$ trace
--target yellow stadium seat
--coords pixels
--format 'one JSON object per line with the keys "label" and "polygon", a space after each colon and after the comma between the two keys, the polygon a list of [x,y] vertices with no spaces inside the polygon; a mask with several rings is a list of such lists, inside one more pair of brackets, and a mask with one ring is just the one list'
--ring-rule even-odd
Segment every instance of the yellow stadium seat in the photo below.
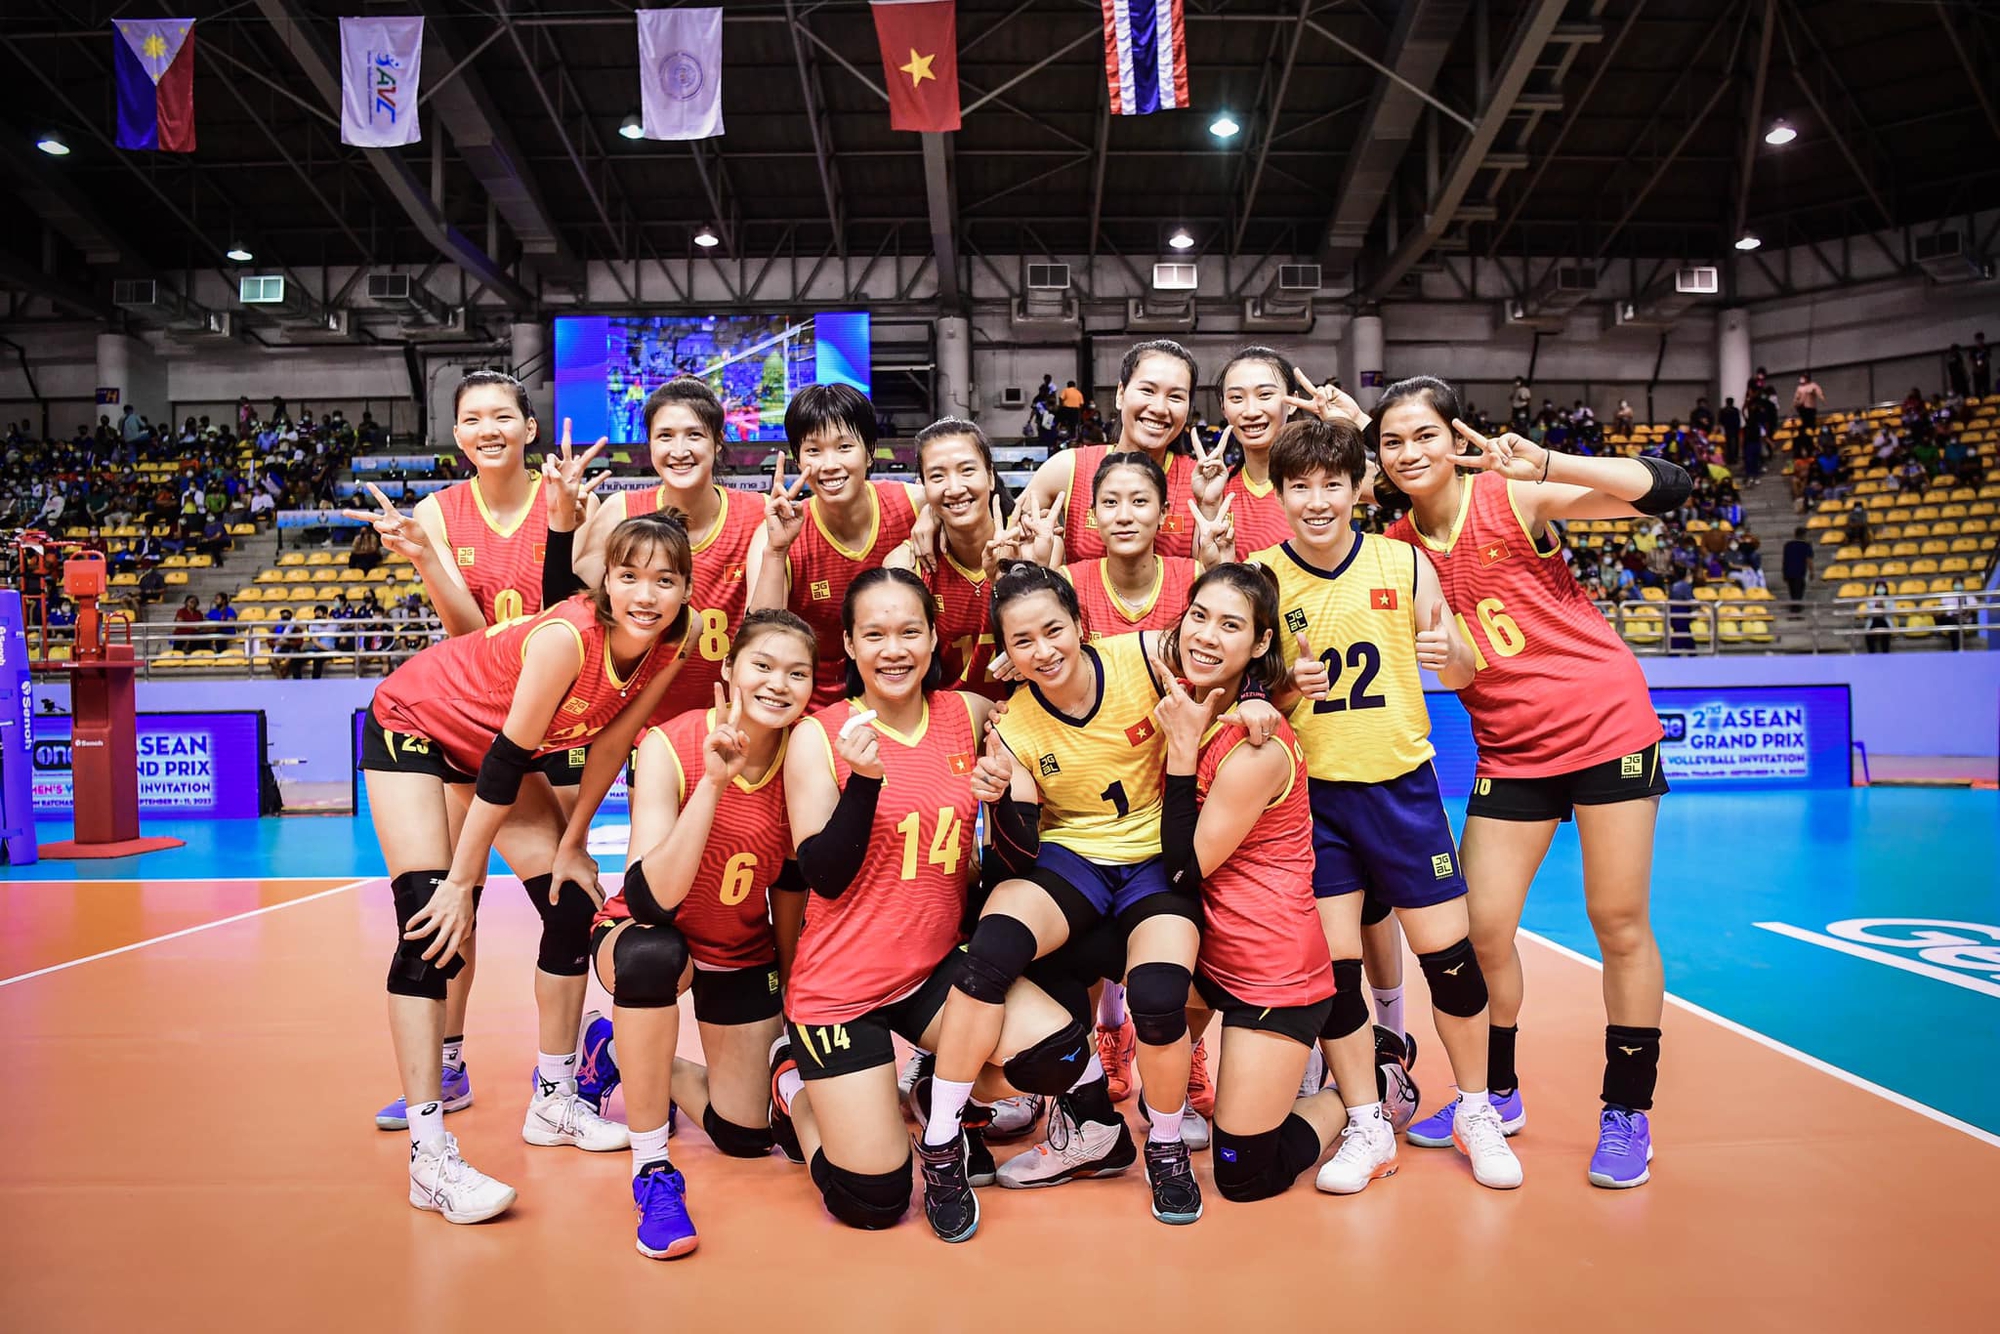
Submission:
{"label": "yellow stadium seat", "polygon": [[291,587],[289,600],[293,602],[312,602],[316,600],[315,590],[308,584],[298,584]]}
{"label": "yellow stadium seat", "polygon": [[1854,560],[1861,559],[1865,554],[1863,548],[1857,545],[1845,544],[1838,548],[1835,554],[1837,559],[1846,560]]}
{"label": "yellow stadium seat", "polygon": [[1951,591],[1955,576],[1937,576],[1928,581],[1927,591],[1934,594]]}
{"label": "yellow stadium seat", "polygon": [[1878,540],[1868,544],[1862,554],[1864,558],[1876,560],[1886,559],[1892,554],[1890,544],[1884,541]]}
{"label": "yellow stadium seat", "polygon": [[367,583],[374,584],[386,582],[389,578],[389,573],[386,568],[380,566],[368,571],[362,576]]}
{"label": "yellow stadium seat", "polygon": [[1828,582],[1835,582],[1849,578],[1852,573],[1852,568],[1848,563],[1836,562],[1827,566],[1821,573],[1821,577]]}
{"label": "yellow stadium seat", "polygon": [[1875,561],[1862,561],[1854,564],[1851,568],[1852,577],[1863,579],[1872,579],[1880,573],[1880,567]]}
{"label": "yellow stadium seat", "polygon": [[1892,546],[1890,554],[1895,557],[1911,557],[1920,554],[1918,544],[1913,541],[1896,541]]}
{"label": "yellow stadium seat", "polygon": [[1637,644],[1653,644],[1659,642],[1663,634],[1663,626],[1659,609],[1642,607],[1627,611],[1624,623],[1624,637],[1630,642]]}
{"label": "yellow stadium seat", "polygon": [[1915,517],[1914,512],[1908,507],[1891,507],[1885,512],[1885,522],[1906,523],[1912,521]]}
{"label": "yellow stadium seat", "polygon": [[2000,504],[1993,501],[1981,500],[1968,506],[1968,514],[1974,518],[1990,518],[2000,515]]}
{"label": "yellow stadium seat", "polygon": [[1916,539],[1921,539],[1932,535],[1935,530],[1931,524],[1911,522],[1903,526],[1900,535],[1905,538]]}
{"label": "yellow stadium seat", "polygon": [[1915,575],[1925,575],[1937,573],[1939,567],[1939,558],[1932,556],[1923,556],[1910,562],[1910,572]]}
{"label": "yellow stadium seat", "polygon": [[1656,586],[1648,586],[1641,589],[1641,598],[1647,602],[1664,602],[1667,598],[1664,590]]}
{"label": "yellow stadium seat", "polygon": [[188,557],[178,554],[170,554],[163,559],[161,563],[162,567],[168,569],[176,569],[185,568],[188,564]]}
{"label": "yellow stadium seat", "polygon": [[306,556],[299,552],[289,552],[281,555],[278,561],[278,566],[287,568],[306,565]]}
{"label": "yellow stadium seat", "polygon": [[1965,573],[1971,571],[1971,562],[1967,557],[1954,555],[1941,560],[1939,567],[1940,573],[1945,574]]}
{"label": "yellow stadium seat", "polygon": [[1902,578],[1896,584],[1893,591],[1900,595],[1922,594],[1925,590],[1927,584],[1923,578]]}
{"label": "yellow stadium seat", "polygon": [[1969,554],[1978,552],[1986,548],[1986,543],[1981,537],[1971,536],[1962,536],[1951,540],[1949,547],[1950,552],[1954,554]]}
{"label": "yellow stadium seat", "polygon": [[46,660],[58,662],[70,660],[72,652],[70,645],[54,645],[49,648],[46,655]]}
{"label": "yellow stadium seat", "polygon": [[285,583],[294,584],[310,583],[313,577],[312,572],[308,569],[301,567],[294,567],[284,571],[283,577]]}
{"label": "yellow stadium seat", "polygon": [[1838,544],[1842,542],[1842,530],[1829,527],[1821,531],[1819,539],[1820,544],[1825,545]]}
{"label": "yellow stadium seat", "polygon": [[334,557],[332,552],[322,550],[309,553],[306,562],[310,566],[326,566],[334,563]]}
{"label": "yellow stadium seat", "polygon": [[261,585],[282,583],[284,579],[284,573],[274,568],[260,570],[255,577],[254,583]]}
{"label": "yellow stadium seat", "polygon": [[1942,517],[1940,506],[1932,504],[1924,504],[1916,507],[1912,515],[1913,519],[1919,521],[1933,521]]}
{"label": "yellow stadium seat", "polygon": [[1822,502],[1820,510],[1809,517],[1806,526],[1813,530],[1826,529],[1834,526],[1835,520],[1832,513],[1828,511],[1828,502]]}
{"label": "yellow stadium seat", "polygon": [[1946,519],[1962,519],[1969,516],[1967,504],[1955,501],[1940,507],[1940,517]]}
{"label": "yellow stadium seat", "polygon": [[239,609],[239,620],[246,622],[259,622],[269,619],[272,614],[269,608],[259,605],[253,605]]}
{"label": "yellow stadium seat", "polygon": [[1707,601],[1715,600],[1718,596],[1718,589],[1713,585],[1704,584],[1693,589],[1696,600]]}
{"label": "yellow stadium seat", "polygon": [[232,525],[227,530],[232,537],[247,536],[255,536],[256,530],[254,523],[243,522]]}
{"label": "yellow stadium seat", "polygon": [[136,573],[121,573],[111,577],[109,583],[110,587],[136,587],[141,579]]}
{"label": "yellow stadium seat", "polygon": [[1697,533],[1709,531],[1711,525],[1706,521],[1698,519],[1687,521],[1686,532]]}
{"label": "yellow stadium seat", "polygon": [[1891,560],[1880,563],[1879,573],[1882,577],[1889,578],[1905,575],[1909,573],[1909,562],[1902,560]]}
{"label": "yellow stadium seat", "polygon": [[171,570],[165,576],[164,581],[167,585],[176,586],[185,586],[189,581],[189,577],[185,570]]}
{"label": "yellow stadium seat", "polygon": [[316,586],[314,591],[317,598],[328,601],[336,599],[342,592],[341,586],[336,584],[322,584]]}
{"label": "yellow stadium seat", "polygon": [[1950,544],[1946,539],[1936,538],[1930,538],[1919,544],[1919,555],[1942,555],[1948,552]]}
{"label": "yellow stadium seat", "polygon": [[1773,596],[1768,586],[1753,586],[1743,591],[1745,596],[1754,601],[1768,601],[1773,600]]}
{"label": "yellow stadium seat", "polygon": [[1960,531],[1960,525],[1954,520],[1941,520],[1932,525],[1930,531],[1932,536],[1939,537],[1950,537],[1958,535]]}
{"label": "yellow stadium seat", "polygon": [[204,568],[213,568],[215,562],[211,556],[204,554],[198,554],[188,558],[187,565],[189,569]]}
{"label": "yellow stadium seat", "polygon": [[254,603],[261,602],[263,597],[263,589],[253,584],[239,589],[233,596],[233,600],[238,603]]}
{"label": "yellow stadium seat", "polygon": [[348,584],[342,590],[349,599],[354,600],[364,599],[370,591],[366,584]]}
{"label": "yellow stadium seat", "polygon": [[1985,518],[1973,517],[1960,522],[1960,532],[1964,535],[1986,535],[1991,531],[1991,526]]}

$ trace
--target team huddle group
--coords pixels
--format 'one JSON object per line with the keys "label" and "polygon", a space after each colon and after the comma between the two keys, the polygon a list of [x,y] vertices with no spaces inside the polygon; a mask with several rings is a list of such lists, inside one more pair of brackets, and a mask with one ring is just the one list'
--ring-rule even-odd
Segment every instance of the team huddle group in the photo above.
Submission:
{"label": "team huddle group", "polygon": [[[360,762],[401,925],[386,985],[402,1091],[376,1125],[410,1132],[409,1202],[463,1224],[503,1213],[516,1192],[467,1164],[443,1118],[473,1101],[461,1037],[475,960],[475,912],[492,852],[522,880],[543,921],[534,982],[540,1045],[522,1134],[530,1144],[631,1152],[639,1252],[669,1259],[698,1244],[668,1140],[678,1116],[725,1154],[803,1164],[828,1213],[855,1228],[889,1228],[910,1211],[915,1157],[927,1223],[946,1242],[975,1235],[981,1186],[1034,1188],[1144,1168],[1156,1220],[1193,1224],[1205,1206],[1190,1154],[1210,1150],[1214,1191],[1237,1203],[1274,1197],[1316,1164],[1319,1189],[1348,1195],[1397,1170],[1398,1143],[1458,1149],[1479,1186],[1517,1188],[1523,1172],[1507,1141],[1526,1123],[1515,1057],[1523,981],[1513,941],[1527,891],[1561,820],[1578,823],[1588,906],[1605,964],[1605,1070],[1592,1184],[1619,1189],[1648,1180],[1663,988],[1647,912],[1662,734],[1637,663],[1569,575],[1555,522],[1669,512],[1688,495],[1688,475],[1656,458],[1583,458],[1467,428],[1450,385],[1427,376],[1392,385],[1371,417],[1267,347],[1232,356],[1215,384],[1242,466],[1188,438],[1196,360],[1164,339],[1128,351],[1117,384],[1118,443],[1059,452],[1010,496],[977,425],[947,417],[918,434],[918,482],[872,480],[877,414],[856,389],[814,384],[794,396],[768,496],[716,484],[724,414],[706,384],[677,378],[644,404],[654,486],[605,494],[567,436],[530,471],[538,421],[520,384],[495,372],[470,373],[455,392],[455,437],[477,476],[400,511],[354,512],[415,563],[450,638],[409,659],[376,690]],[[1461,846],[1440,800],[1420,667],[1464,700],[1480,753]],[[1455,1096],[1420,1119],[1401,987],[1405,940],[1421,966]],[[587,849],[591,818],[629,760],[631,839],[622,885],[607,894]],[[1393,490],[1411,507],[1383,536],[1358,531],[1355,508]],[[705,1066],[677,1056],[680,996],[690,991]],[[989,1145],[1041,1127],[1041,1141],[997,1165]],[[613,1004],[610,1018],[583,1012],[592,967]],[[1117,1105],[1137,1095],[1143,1147]],[[603,1115],[622,1082],[626,1124]],[[893,1037],[916,1049],[899,1080]]]}

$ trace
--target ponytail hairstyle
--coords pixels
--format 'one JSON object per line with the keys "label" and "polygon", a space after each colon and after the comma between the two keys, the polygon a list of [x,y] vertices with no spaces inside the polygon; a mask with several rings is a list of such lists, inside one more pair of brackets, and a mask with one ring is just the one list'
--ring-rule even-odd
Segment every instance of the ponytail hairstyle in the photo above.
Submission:
{"label": "ponytail hairstyle", "polygon": [[1248,362],[1261,362],[1271,367],[1277,375],[1284,393],[1290,394],[1295,386],[1295,367],[1284,355],[1265,345],[1248,345],[1239,350],[1223,365],[1216,383],[1216,392],[1221,395],[1230,372],[1237,365]]}
{"label": "ponytail hairstyle", "polygon": [[1130,468],[1141,473],[1155,490],[1163,513],[1168,505],[1168,481],[1165,471],[1159,463],[1141,450],[1107,452],[1101,460],[1091,482],[1091,500],[1093,506],[1107,476],[1118,468]]}
{"label": "ponytail hairstyle", "polygon": [[508,389],[513,395],[524,419],[532,421],[537,418],[532,401],[524,385],[515,377],[504,372],[488,369],[476,369],[467,372],[455,388],[453,398],[453,412],[455,421],[462,396],[470,389],[485,385],[496,385]]}
{"label": "ponytail hairstyle", "polygon": [[726,664],[733,665],[743,650],[755,641],[773,634],[789,633],[799,637],[807,648],[809,657],[817,659],[817,637],[811,626],[796,614],[782,608],[764,608],[747,613],[739,625],[725,659]]}
{"label": "ponytail hairstyle", "polygon": [[989,474],[992,494],[1000,498],[1003,516],[1012,516],[1014,501],[1011,491],[997,470],[989,437],[976,423],[966,419],[946,416],[922,428],[915,436],[919,481],[922,477],[926,447],[933,442],[945,439],[964,437],[972,441]]}
{"label": "ponytail hairstyle", "polygon": [[[997,639],[1003,638],[1002,619],[1005,608],[1010,604],[1043,591],[1052,593],[1065,613],[1081,626],[1082,616],[1076,591],[1071,582],[1055,570],[1027,561],[1015,561],[995,579],[992,596],[991,621]],[[1004,653],[1004,643],[995,646]]]}
{"label": "ponytail hairstyle", "polygon": [[[841,614],[843,632],[851,638],[855,625],[855,609],[860,596],[881,585],[888,584],[902,588],[917,598],[923,610],[926,623],[934,637],[929,662],[923,675],[920,688],[925,695],[944,687],[945,679],[942,657],[935,642],[938,610],[935,596],[916,574],[899,568],[877,566],[864,571],[851,582],[843,600]],[[854,662],[849,657],[846,661],[844,691],[849,698],[859,697],[866,687]]]}
{"label": "ponytail hairstyle", "polygon": [[685,517],[680,510],[669,507],[655,512],[626,519],[613,529],[607,541],[604,559],[604,578],[584,595],[589,598],[599,624],[609,629],[614,623],[609,593],[610,571],[619,566],[638,566],[648,559],[664,555],[666,562],[683,581],[685,592],[676,616],[661,637],[661,642],[679,646],[685,641],[692,614],[693,586],[691,545],[685,525]]}
{"label": "ponytail hairstyle", "polygon": [[[1267,693],[1277,690],[1287,677],[1280,639],[1279,592],[1275,576],[1263,566],[1238,562],[1220,564],[1203,573],[1189,589],[1189,607],[1210,583],[1225,584],[1240,593],[1252,608],[1253,638],[1268,636],[1265,649],[1250,660],[1245,672],[1245,680],[1259,683]],[[1185,619],[1185,614],[1161,634],[1162,659],[1177,672],[1183,671],[1180,653],[1180,628]]]}

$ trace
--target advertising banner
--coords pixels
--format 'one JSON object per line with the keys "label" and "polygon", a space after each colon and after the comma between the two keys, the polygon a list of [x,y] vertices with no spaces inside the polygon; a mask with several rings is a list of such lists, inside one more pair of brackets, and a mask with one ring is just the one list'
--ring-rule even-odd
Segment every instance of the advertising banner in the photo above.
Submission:
{"label": "advertising banner", "polygon": [[[136,718],[140,817],[253,819],[259,816],[260,770],[265,751],[265,718],[262,712],[142,713]],[[33,717],[32,767],[33,807],[37,818],[64,819],[72,816],[74,793],[71,765],[71,717],[45,714]]]}

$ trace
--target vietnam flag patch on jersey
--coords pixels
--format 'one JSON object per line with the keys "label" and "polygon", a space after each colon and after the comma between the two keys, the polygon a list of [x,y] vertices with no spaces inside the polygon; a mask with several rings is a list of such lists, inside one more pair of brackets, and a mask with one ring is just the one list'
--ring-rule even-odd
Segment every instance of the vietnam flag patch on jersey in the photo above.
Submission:
{"label": "vietnam flag patch on jersey", "polygon": [[1134,746],[1142,745],[1156,735],[1157,729],[1153,719],[1148,716],[1124,730],[1130,744]]}
{"label": "vietnam flag patch on jersey", "polygon": [[1485,545],[1481,551],[1481,560],[1483,566],[1491,566],[1507,559],[1510,554],[1508,547],[1504,542],[1496,541]]}
{"label": "vietnam flag patch on jersey", "polygon": [[1379,588],[1370,590],[1370,605],[1373,609],[1382,610],[1396,610],[1398,606],[1397,590],[1388,588]]}
{"label": "vietnam flag patch on jersey", "polygon": [[972,772],[972,759],[971,755],[964,753],[954,753],[947,756],[948,771],[955,775],[965,775]]}

